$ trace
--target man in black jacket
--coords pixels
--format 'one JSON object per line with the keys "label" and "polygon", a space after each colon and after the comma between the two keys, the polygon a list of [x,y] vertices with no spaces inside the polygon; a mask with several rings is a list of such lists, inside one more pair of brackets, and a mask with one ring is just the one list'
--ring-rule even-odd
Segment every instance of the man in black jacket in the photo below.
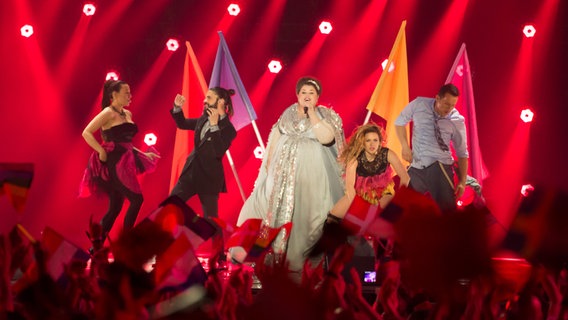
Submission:
{"label": "man in black jacket", "polygon": [[197,194],[201,202],[205,218],[218,217],[218,201],[220,192],[227,192],[226,187],[222,159],[236,135],[236,131],[229,118],[233,113],[231,96],[235,93],[233,89],[226,89],[219,87],[215,87],[208,90],[204,101],[204,114],[198,118],[185,118],[181,108],[186,98],[179,94],[175,97],[173,109],[170,111],[179,129],[194,130],[194,148],[188,157],[177,182],[171,193],[186,201]]}

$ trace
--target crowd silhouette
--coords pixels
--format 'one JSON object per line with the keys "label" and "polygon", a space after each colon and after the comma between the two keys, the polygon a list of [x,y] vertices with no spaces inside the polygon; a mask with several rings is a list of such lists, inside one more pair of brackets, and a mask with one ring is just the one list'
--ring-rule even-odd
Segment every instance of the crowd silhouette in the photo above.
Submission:
{"label": "crowd silhouette", "polygon": [[[235,264],[225,261],[222,253],[210,257],[206,274],[192,285],[163,291],[155,277],[156,269],[148,268],[148,262],[172,245],[172,235],[159,224],[144,220],[112,241],[105,242],[100,224],[91,222],[86,231],[93,247],[88,266],[85,260],[71,260],[63,266],[63,275],[56,279],[51,271],[55,257],[46,249],[50,244],[40,240],[33,242],[22,236],[23,227],[17,226],[8,234],[2,235],[0,244],[2,284],[0,292],[0,318],[5,319],[568,319],[567,305],[568,289],[566,223],[567,196],[564,192],[544,188],[523,199],[517,215],[499,246],[491,247],[487,241],[488,209],[472,206],[447,214],[440,215],[426,205],[406,199],[393,199],[390,211],[388,206],[381,214],[392,215],[393,210],[400,214],[394,223],[396,232],[396,249],[387,256],[378,250],[376,260],[378,285],[372,293],[364,291],[356,269],[347,270],[351,275],[348,280],[343,270],[353,257],[354,247],[346,242],[330,253],[328,262],[315,266],[306,262],[299,285],[289,277],[287,264],[267,263],[270,250],[254,264]],[[260,289],[254,287],[253,282],[258,280],[262,285]]]}

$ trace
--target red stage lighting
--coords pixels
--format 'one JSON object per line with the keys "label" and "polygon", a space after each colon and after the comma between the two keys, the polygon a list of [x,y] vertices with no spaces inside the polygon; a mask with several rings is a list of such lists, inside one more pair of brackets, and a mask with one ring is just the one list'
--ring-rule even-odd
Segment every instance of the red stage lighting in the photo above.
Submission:
{"label": "red stage lighting", "polygon": [[179,47],[179,42],[175,39],[169,39],[166,44],[167,47],[169,51],[176,51]]}
{"label": "red stage lighting", "polygon": [[117,72],[113,71],[108,71],[110,72],[107,72],[105,79],[108,80],[118,80],[119,78],[119,76]]}
{"label": "red stage lighting", "polygon": [[[388,63],[388,59],[385,59],[381,64],[383,70],[385,70],[386,67]],[[393,71],[395,67],[394,64],[394,63],[393,61],[390,65],[388,72],[389,72],[389,73]]]}
{"label": "red stage lighting", "polygon": [[229,15],[233,16],[237,16],[240,12],[240,8],[238,4],[235,4],[233,3],[229,5],[227,9],[229,14]]}
{"label": "red stage lighting", "polygon": [[533,190],[534,192],[534,187],[530,184],[526,184],[521,187],[521,194],[523,197],[527,197]]}
{"label": "red stage lighting", "polygon": [[536,32],[536,28],[531,24],[526,24],[523,29],[523,34],[524,32],[525,37],[529,38],[534,37]]}
{"label": "red stage lighting", "polygon": [[21,35],[27,38],[30,37],[33,33],[33,27],[30,25],[25,25],[21,27],[20,32],[21,30]]}
{"label": "red stage lighting", "polygon": [[522,110],[520,117],[522,121],[523,121],[526,123],[532,122],[534,115],[534,114],[531,110],[527,108],[527,109]]}
{"label": "red stage lighting", "polygon": [[329,34],[332,30],[332,26],[330,22],[326,21],[322,21],[319,26],[319,29],[322,34]]}
{"label": "red stage lighting", "polygon": [[259,159],[263,159],[264,152],[262,148],[259,146],[258,146],[254,149],[253,153],[255,158]]}
{"label": "red stage lighting", "polygon": [[86,16],[91,16],[95,14],[96,8],[94,4],[90,3],[86,3],[83,8],[83,12],[85,15]]}
{"label": "red stage lighting", "polygon": [[156,144],[157,140],[157,136],[153,133],[147,133],[144,138],[144,142],[145,142],[147,146],[152,146]]}
{"label": "red stage lighting", "polygon": [[276,74],[280,72],[282,68],[282,65],[280,61],[276,60],[271,60],[269,64],[268,63],[268,68],[271,73],[275,73]]}

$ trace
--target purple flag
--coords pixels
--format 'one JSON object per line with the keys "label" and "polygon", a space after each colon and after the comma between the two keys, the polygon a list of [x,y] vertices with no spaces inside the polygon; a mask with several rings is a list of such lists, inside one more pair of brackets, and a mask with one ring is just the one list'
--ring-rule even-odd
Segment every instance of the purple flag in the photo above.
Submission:
{"label": "purple flag", "polygon": [[234,113],[231,121],[237,131],[249,124],[253,121],[257,119],[257,116],[239,75],[228,48],[227,44],[221,31],[218,31],[220,41],[216,57],[210,82],[210,87],[214,87],[218,86],[228,89],[235,89],[235,94],[232,98]]}
{"label": "purple flag", "polygon": [[465,42],[461,47],[447,78],[445,83],[452,83],[460,90],[460,97],[456,105],[457,110],[465,117],[465,121],[467,132],[467,138],[469,149],[469,159],[468,174],[477,179],[480,185],[489,174],[483,161],[479,143],[475,107],[471,75],[471,71],[465,45]]}

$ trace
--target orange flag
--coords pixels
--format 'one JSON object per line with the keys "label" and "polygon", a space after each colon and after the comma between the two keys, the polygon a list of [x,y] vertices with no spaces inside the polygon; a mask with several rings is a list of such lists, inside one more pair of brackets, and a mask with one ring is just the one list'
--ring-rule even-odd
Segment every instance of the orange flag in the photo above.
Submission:
{"label": "orange flag", "polygon": [[[182,107],[185,117],[199,117],[202,112],[201,106],[208,88],[195,54],[188,40],[186,43],[187,49],[184,70],[184,74],[182,88],[182,95],[187,98],[186,102]],[[177,181],[185,163],[186,159],[193,147],[193,131],[177,129],[176,133],[171,175],[170,184],[170,191],[172,190]]]}
{"label": "orange flag", "polygon": [[396,136],[394,122],[402,110],[409,102],[408,73],[406,45],[405,33],[406,19],[402,23],[392,49],[389,55],[388,62],[383,71],[376,87],[367,106],[367,110],[371,111],[383,118],[386,121],[387,147],[400,154],[401,146]]}

